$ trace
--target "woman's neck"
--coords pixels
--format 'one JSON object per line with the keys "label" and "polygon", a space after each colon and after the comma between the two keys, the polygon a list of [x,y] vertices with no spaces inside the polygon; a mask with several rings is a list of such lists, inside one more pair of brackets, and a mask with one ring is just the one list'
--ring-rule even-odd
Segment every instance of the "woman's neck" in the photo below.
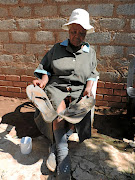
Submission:
{"label": "woman's neck", "polygon": [[74,45],[70,43],[70,39],[69,41],[69,44],[73,51],[74,52],[76,52],[81,49],[81,45],[77,46],[74,46]]}

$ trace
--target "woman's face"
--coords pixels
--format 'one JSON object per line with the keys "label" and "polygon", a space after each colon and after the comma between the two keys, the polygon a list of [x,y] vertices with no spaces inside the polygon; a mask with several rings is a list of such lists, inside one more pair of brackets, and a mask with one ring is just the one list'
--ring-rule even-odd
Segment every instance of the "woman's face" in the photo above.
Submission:
{"label": "woman's face", "polygon": [[86,35],[86,31],[81,25],[77,24],[71,24],[69,27],[69,35],[70,43],[75,46],[77,46],[81,45],[81,44],[84,40]]}

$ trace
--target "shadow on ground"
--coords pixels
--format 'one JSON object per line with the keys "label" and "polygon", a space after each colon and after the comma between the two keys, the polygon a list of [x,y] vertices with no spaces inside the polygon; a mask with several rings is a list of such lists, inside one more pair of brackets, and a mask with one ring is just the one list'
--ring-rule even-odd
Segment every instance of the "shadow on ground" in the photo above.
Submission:
{"label": "shadow on ground", "polygon": [[[114,143],[120,143],[124,136],[126,138],[133,136],[131,132],[129,134],[129,128],[130,126],[127,120],[127,116],[122,114],[112,115],[103,115],[95,114],[95,120],[93,125],[93,129],[98,130],[93,133],[93,137],[89,140],[87,140],[80,144],[79,143],[71,142],[69,145],[71,158],[72,168],[72,180],[88,180],[98,179],[107,180],[113,180],[115,176],[115,180],[133,180],[135,177],[134,175],[135,169],[133,169],[135,163],[121,155],[121,158],[125,158],[124,163],[127,161],[130,171],[126,171],[122,174],[118,171],[118,167],[115,163],[110,166],[108,162],[110,161],[110,165],[113,161],[109,148],[112,148],[112,152],[114,151],[113,147],[107,144],[109,141]],[[44,176],[50,175],[49,179],[53,180],[56,174],[51,174],[45,166],[45,162],[48,155],[48,140],[38,139],[41,134],[36,125],[33,118],[35,109],[32,103],[26,102],[16,107],[15,111],[6,114],[2,116],[2,121],[1,123],[10,125],[14,126],[18,137],[20,138],[24,136],[30,136],[36,139],[34,142],[35,143],[33,151],[31,155],[31,159],[20,157],[20,159],[17,159],[17,155],[10,151],[13,149],[19,151],[18,147],[14,143],[7,140],[6,143],[11,144],[11,149],[3,149],[3,151],[10,153],[14,158],[18,160],[19,163],[26,165],[34,164],[41,158],[43,158],[43,162],[41,165],[41,171]],[[40,154],[40,145],[43,141],[47,141],[42,146]],[[118,153],[118,158],[120,155]]]}
{"label": "shadow on ground", "polygon": [[98,130],[97,131],[98,133],[106,135],[111,137],[114,138],[122,140],[123,138],[132,139],[133,141],[134,137],[134,134],[135,128],[131,122],[129,122],[129,120],[126,114],[120,114],[112,115],[114,114],[108,115],[104,114],[104,115],[95,114],[95,119],[93,125],[94,128]]}
{"label": "shadow on ground", "polygon": [[32,138],[41,135],[41,134],[36,125],[34,121],[34,114],[35,108],[31,102],[27,102],[22,104],[17,107],[16,107],[15,111],[4,115],[3,117],[2,115],[2,122],[0,123],[8,124],[14,126],[17,133],[18,138],[22,138],[24,136],[31,136]]}

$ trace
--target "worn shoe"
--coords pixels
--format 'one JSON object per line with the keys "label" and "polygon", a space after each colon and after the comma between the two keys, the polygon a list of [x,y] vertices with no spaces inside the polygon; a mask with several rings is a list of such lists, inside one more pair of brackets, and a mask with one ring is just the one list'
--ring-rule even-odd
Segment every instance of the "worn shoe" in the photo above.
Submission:
{"label": "worn shoe", "polygon": [[46,165],[49,170],[53,172],[55,171],[56,167],[56,147],[54,143],[50,148],[50,153],[46,162]]}
{"label": "worn shoe", "polygon": [[59,163],[57,169],[57,178],[55,179],[60,180],[71,180],[71,173],[70,175],[71,171],[71,167],[70,162],[71,164],[70,159],[68,154],[65,158],[66,159],[61,160],[63,161]]}
{"label": "worn shoe", "polygon": [[58,115],[56,111],[54,109],[49,99],[43,89],[42,90],[39,86],[29,85],[28,87],[27,85],[26,92],[28,97],[32,102],[39,110],[41,114],[44,121],[48,123],[50,123],[55,119],[56,119]]}
{"label": "worn shoe", "polygon": [[58,114],[61,117],[70,123],[75,124],[80,122],[93,107],[95,104],[95,98],[94,100],[93,96],[88,97],[86,96],[82,98],[79,102],[75,104],[70,107],[66,108],[65,110]]}
{"label": "worn shoe", "polygon": [[68,139],[68,141],[80,142],[79,141],[79,137],[77,133],[74,133],[70,135]]}

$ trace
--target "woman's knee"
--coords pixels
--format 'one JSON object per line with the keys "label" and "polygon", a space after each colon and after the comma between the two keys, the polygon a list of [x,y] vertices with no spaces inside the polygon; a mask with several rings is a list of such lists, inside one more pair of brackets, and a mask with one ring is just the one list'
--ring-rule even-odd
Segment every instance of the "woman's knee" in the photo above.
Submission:
{"label": "woman's knee", "polygon": [[[64,128],[65,122],[63,119],[63,118],[58,117],[57,119],[53,121],[53,130],[59,129],[60,128]],[[64,99],[60,104],[57,109],[57,113],[59,113],[63,111],[65,108],[66,110],[66,105]]]}

